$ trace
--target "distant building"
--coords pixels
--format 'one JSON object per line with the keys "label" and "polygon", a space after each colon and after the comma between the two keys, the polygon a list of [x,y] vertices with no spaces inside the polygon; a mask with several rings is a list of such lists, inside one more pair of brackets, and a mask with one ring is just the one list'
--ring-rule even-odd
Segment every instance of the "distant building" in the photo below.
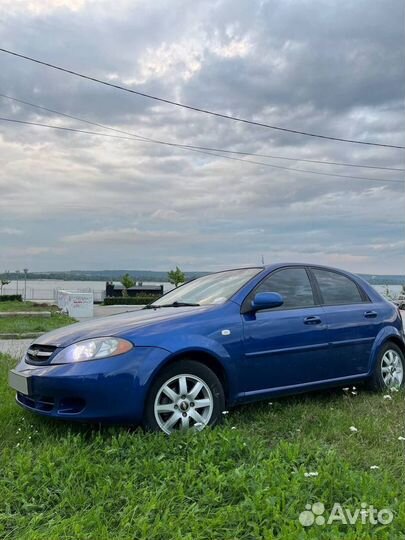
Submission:
{"label": "distant building", "polygon": [[[163,285],[146,285],[138,284],[134,286],[127,289],[127,293],[129,297],[144,296],[150,295],[155,296],[159,296],[163,295]],[[111,282],[106,282],[106,298],[117,297],[123,297],[123,290],[125,289],[121,283]]]}

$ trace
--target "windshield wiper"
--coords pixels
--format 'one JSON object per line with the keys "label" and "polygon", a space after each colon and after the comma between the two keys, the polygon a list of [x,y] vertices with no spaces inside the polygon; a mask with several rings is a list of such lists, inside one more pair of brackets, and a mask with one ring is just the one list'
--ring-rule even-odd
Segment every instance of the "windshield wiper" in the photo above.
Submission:
{"label": "windshield wiper", "polygon": [[197,303],[182,302],[176,301],[170,304],[166,304],[158,306],[150,306],[153,307],[196,307],[201,305]]}

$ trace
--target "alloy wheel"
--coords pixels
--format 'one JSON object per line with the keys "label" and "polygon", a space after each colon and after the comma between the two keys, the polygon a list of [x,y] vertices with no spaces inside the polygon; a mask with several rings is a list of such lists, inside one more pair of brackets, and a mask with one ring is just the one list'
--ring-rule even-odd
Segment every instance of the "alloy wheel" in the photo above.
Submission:
{"label": "alloy wheel", "polygon": [[392,349],[388,349],[384,354],[381,361],[381,372],[384,383],[388,388],[401,386],[403,381],[404,371],[402,360],[398,352]]}
{"label": "alloy wheel", "polygon": [[171,378],[164,383],[157,392],[154,404],[154,413],[156,421],[162,431],[168,434],[178,430],[187,430],[192,428],[196,430],[201,430],[209,423],[213,410],[214,403],[212,393],[206,382],[196,375],[190,374],[179,374]]}

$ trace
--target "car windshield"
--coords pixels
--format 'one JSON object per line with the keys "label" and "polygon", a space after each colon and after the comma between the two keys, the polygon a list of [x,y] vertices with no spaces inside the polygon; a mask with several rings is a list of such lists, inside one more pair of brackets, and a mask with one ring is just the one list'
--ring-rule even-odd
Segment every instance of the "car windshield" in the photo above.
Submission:
{"label": "car windshield", "polygon": [[209,275],[194,280],[170,292],[160,299],[152,303],[150,307],[157,307],[191,305],[198,305],[221,304],[225,302],[253,277],[260,272],[263,268],[246,268],[221,272]]}

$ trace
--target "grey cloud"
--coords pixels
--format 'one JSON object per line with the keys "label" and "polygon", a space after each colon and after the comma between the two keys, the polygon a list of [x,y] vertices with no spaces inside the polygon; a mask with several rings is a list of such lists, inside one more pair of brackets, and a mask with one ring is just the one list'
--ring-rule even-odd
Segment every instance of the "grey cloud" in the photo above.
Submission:
{"label": "grey cloud", "polygon": [[12,235],[10,236],[21,235],[22,233],[23,232],[19,229],[14,228],[10,227],[1,227],[0,230],[0,235]]}
{"label": "grey cloud", "polygon": [[143,244],[153,242],[164,242],[181,239],[183,236],[179,233],[167,231],[143,231],[136,228],[122,228],[117,230],[106,229],[86,231],[75,235],[71,235],[61,238],[63,242],[69,243],[90,245],[107,243],[130,245],[136,243]]}
{"label": "grey cloud", "polygon": [[[1,234],[0,269],[28,261],[29,266],[40,269],[79,266],[91,268],[106,267],[104,247],[113,253],[117,266],[165,268],[173,263],[208,269],[259,262],[262,252],[267,262],[275,259],[311,259],[369,272],[403,272],[405,260],[402,242],[405,231],[403,212],[405,200],[402,185],[325,177],[268,168],[149,144],[0,124],[0,230],[24,230],[22,235]],[[2,16],[1,31],[7,47],[81,71],[171,99],[289,127],[333,135],[404,144],[403,4],[398,0],[367,2],[308,1],[229,1],[192,3],[166,1],[157,3],[121,1],[114,3],[113,13],[106,3],[85,2],[77,11],[43,8],[39,15],[15,6]],[[1,92],[153,138],[277,155],[404,167],[402,152],[335,143],[232,123],[129,95],[19,60],[0,55]],[[4,116],[89,129],[93,128],[0,99],[0,112]],[[402,179],[401,173],[268,160],[273,164],[377,178]],[[143,248],[128,250],[128,242]]]}

